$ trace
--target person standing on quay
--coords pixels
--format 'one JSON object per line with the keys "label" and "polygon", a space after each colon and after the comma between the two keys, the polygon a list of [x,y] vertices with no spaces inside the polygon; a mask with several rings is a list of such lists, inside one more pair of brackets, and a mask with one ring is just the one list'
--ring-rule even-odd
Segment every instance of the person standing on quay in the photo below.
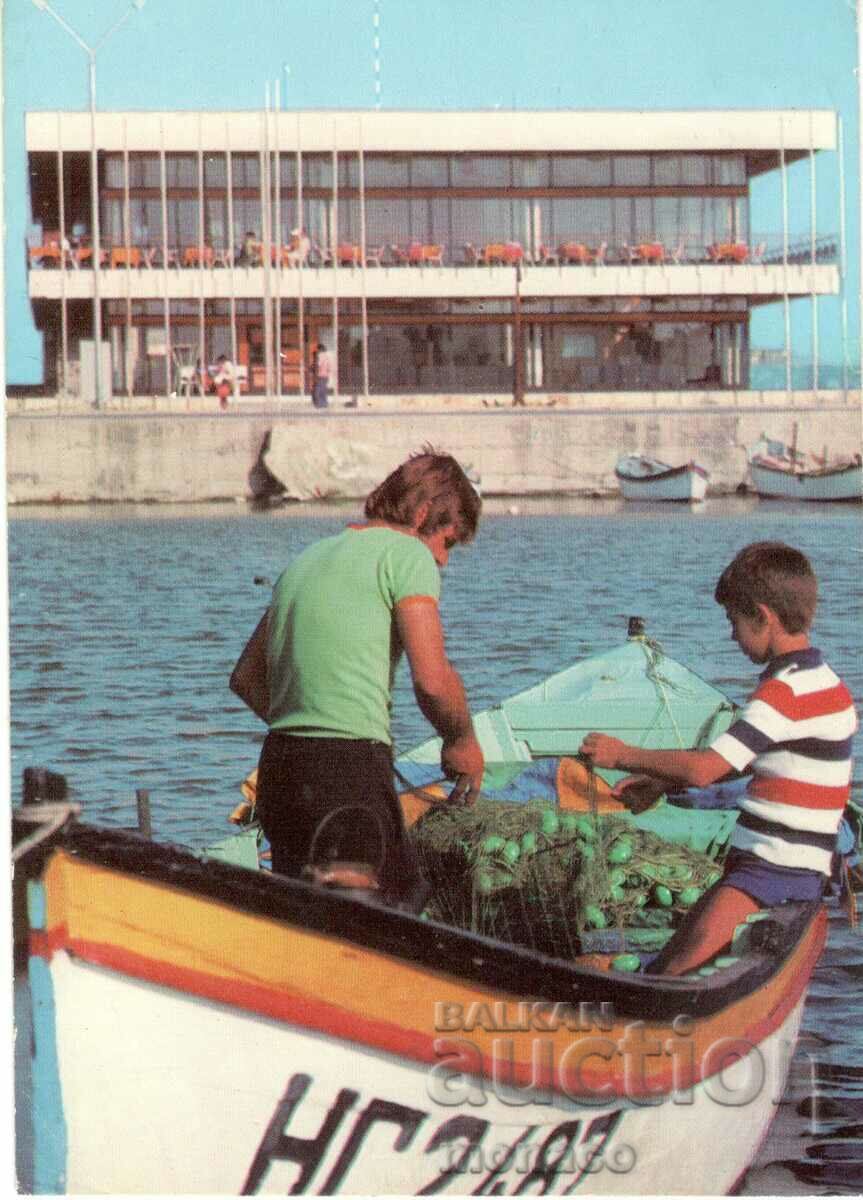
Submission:
{"label": "person standing on quay", "polygon": [[321,832],[338,830],[338,858],[378,864],[382,898],[418,912],[429,892],[408,840],[394,787],[390,719],[393,674],[403,651],[407,655],[417,704],[442,738],[441,765],[446,777],[457,780],[451,798],[471,803],[479,792],[484,765],[461,678],[447,659],[439,611],[440,573],[453,547],[473,539],[481,510],[480,497],[455,459],[427,448],[404,462],[370,493],[365,503],[365,521],[307,547],[285,570],[274,585],[272,601],[234,667],[229,686],[269,727],[258,764],[257,811],[272,850],[273,871],[298,877],[321,846]]}
{"label": "person standing on quay", "polygon": [[324,344],[319,342],[315,356],[313,392],[312,397],[313,405],[317,408],[324,408],[328,406],[328,392],[329,380],[332,368],[331,360]]}

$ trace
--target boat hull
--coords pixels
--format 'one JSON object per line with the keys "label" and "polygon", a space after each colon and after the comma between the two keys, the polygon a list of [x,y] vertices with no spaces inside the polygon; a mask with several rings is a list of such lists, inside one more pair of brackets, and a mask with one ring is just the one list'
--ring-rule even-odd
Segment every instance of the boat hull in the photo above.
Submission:
{"label": "boat hull", "polygon": [[813,472],[785,469],[754,461],[749,464],[753,487],[759,497],[826,502],[863,501],[863,467],[858,463],[835,469]]}
{"label": "boat hull", "polygon": [[[498,1195],[539,1188],[551,1194],[571,1193],[660,1195],[725,1194],[755,1154],[784,1088],[786,1070],[800,1021],[802,1000],[771,1035],[718,1076],[662,1099],[657,1106],[620,1100],[589,1105],[559,1096],[531,1103],[529,1086],[516,1090],[494,1080],[457,1080],[448,1085],[427,1066],[83,963],[61,952],[51,964],[66,1138],[64,1185],[68,1193],[275,1194],[464,1194],[496,1187]],[[462,1049],[470,1037],[462,1032],[441,1042]],[[605,1036],[599,1028],[592,1033],[601,1054]]]}
{"label": "boat hull", "polygon": [[73,829],[28,885],[31,922],[29,976],[33,999],[36,1192],[135,1194],[252,1193],[379,1194],[535,1190],[644,1195],[727,1192],[751,1160],[781,1096],[811,971],[823,945],[826,920],[818,907],[786,906],[750,929],[733,962],[695,980],[654,980],[567,963],[263,873],[210,862],[129,834]]}
{"label": "boat hull", "polygon": [[630,473],[619,463],[615,471],[622,495],[626,500],[654,501],[698,502],[705,499],[709,474],[697,464],[691,463],[677,467],[672,467],[642,476]]}

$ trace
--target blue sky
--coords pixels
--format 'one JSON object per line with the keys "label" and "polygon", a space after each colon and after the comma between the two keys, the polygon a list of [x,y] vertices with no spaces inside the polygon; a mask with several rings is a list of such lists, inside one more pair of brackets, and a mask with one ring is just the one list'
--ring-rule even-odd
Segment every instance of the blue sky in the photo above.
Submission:
{"label": "blue sky", "polygon": [[[840,112],[844,124],[847,203],[848,313],[852,362],[859,357],[859,149],[855,17],[849,0],[503,0],[380,0],[380,79],[382,108],[797,108],[827,108]],[[250,109],[263,105],[266,84],[280,79],[289,107],[375,107],[372,0],[148,0],[101,48],[98,57],[98,106],[105,109]],[[41,346],[30,317],[23,253],[27,216],[23,115],[29,109],[84,109],[88,104],[86,56],[67,34],[29,0],[5,0],[3,32],[6,246],[6,372],[10,383],[41,380]],[[91,46],[125,11],[129,0],[51,0],[53,6]],[[819,234],[839,233],[838,167],[835,155],[822,155],[818,167]],[[753,227],[781,232],[781,195],[778,173],[758,184]],[[820,303],[819,327],[822,361],[840,361],[840,303],[831,299]],[[792,233],[809,236],[809,169],[802,163],[791,170]],[[778,347],[784,342],[781,304],[755,316],[753,344]],[[792,340],[795,356],[809,357],[811,341],[809,305],[792,303]]]}

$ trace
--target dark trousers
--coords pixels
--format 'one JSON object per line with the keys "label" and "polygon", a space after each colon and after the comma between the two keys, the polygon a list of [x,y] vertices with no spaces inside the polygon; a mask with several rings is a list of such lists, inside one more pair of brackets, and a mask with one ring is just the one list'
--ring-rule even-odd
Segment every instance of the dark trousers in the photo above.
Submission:
{"label": "dark trousers", "polygon": [[306,737],[270,732],[265,739],[258,766],[257,811],[271,848],[274,872],[299,877],[307,864],[323,865],[335,859],[369,863],[377,868],[383,900],[414,910],[421,909],[428,893],[414,849],[408,839],[393,782],[391,748],[374,741],[326,737]]}

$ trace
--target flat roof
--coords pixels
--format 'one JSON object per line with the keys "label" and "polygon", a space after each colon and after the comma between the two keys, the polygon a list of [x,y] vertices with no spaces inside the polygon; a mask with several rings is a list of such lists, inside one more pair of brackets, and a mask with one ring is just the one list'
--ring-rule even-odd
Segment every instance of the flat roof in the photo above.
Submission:
{"label": "flat roof", "polygon": [[[837,149],[837,116],[831,110],[679,110],[675,111],[521,110],[468,111],[290,110],[269,114],[269,145],[285,151],[300,149],[307,152],[346,151],[362,148],[367,152],[726,152],[733,151],[776,156],[782,148],[792,158],[811,151]],[[97,112],[96,141],[100,150],[151,150],[194,151],[200,149],[256,149],[263,146],[268,116],[263,110],[238,111],[157,111]],[[88,111],[44,111],[25,114],[27,151],[86,151],[90,149],[90,120]]]}

